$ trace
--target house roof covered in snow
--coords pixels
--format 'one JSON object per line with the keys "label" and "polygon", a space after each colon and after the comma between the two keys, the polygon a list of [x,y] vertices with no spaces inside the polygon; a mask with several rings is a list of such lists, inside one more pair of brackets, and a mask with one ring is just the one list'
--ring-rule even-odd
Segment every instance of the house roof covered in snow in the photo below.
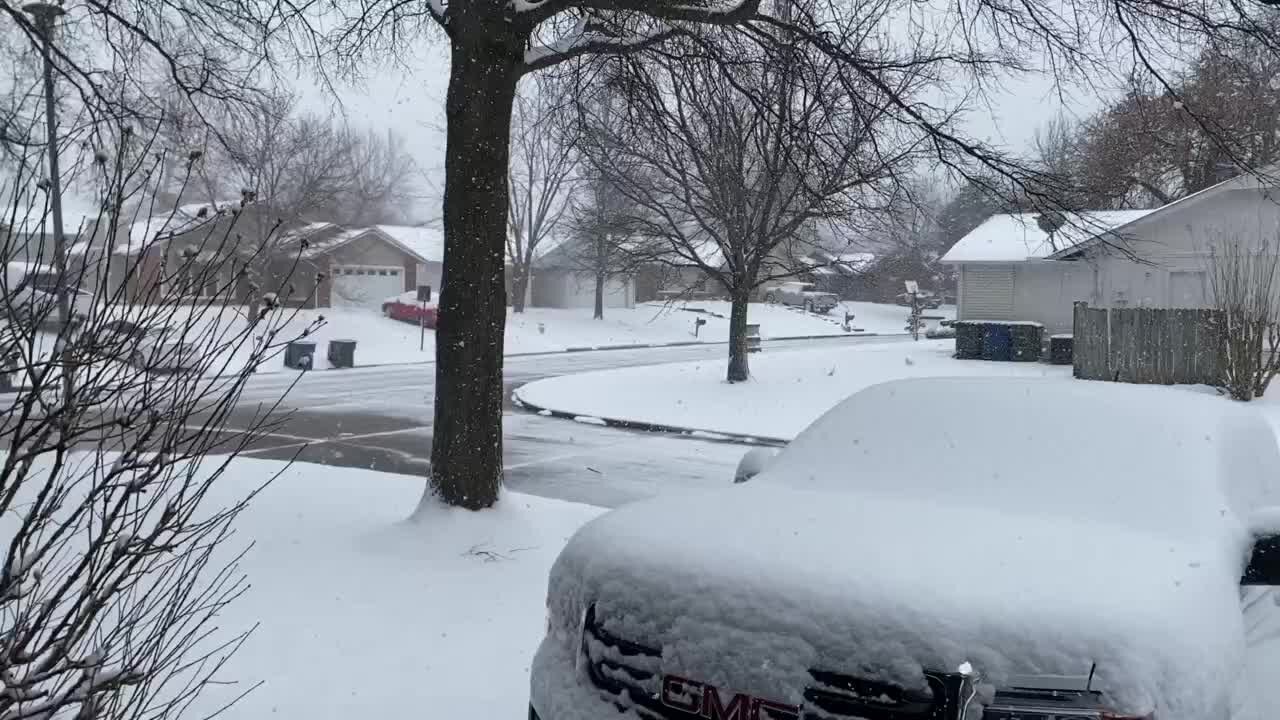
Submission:
{"label": "house roof covered in snow", "polygon": [[378,230],[385,234],[401,247],[420,257],[422,262],[442,262],[444,250],[444,234],[442,230],[435,228],[420,226],[384,225],[373,226]]}
{"label": "house roof covered in snow", "polygon": [[159,214],[136,221],[127,227],[127,236],[117,238],[113,253],[119,255],[132,255],[140,252],[156,240],[162,240],[190,231],[215,220],[219,216],[228,212],[234,206],[230,203],[190,203],[173,209],[171,212]]}
{"label": "house roof covered in snow", "polygon": [[1037,223],[1038,213],[995,214],[957,242],[940,260],[945,263],[986,262],[1016,262],[1046,258],[1094,238],[1107,235],[1128,224],[1149,214],[1154,210],[1106,210],[1065,213],[1065,222],[1051,238]]}
{"label": "house roof covered in snow", "polygon": [[[27,234],[52,233],[52,210],[46,192],[19,192],[16,197],[13,192],[0,192],[0,227],[10,228],[18,233]],[[64,191],[62,201],[64,232],[69,236],[78,234],[84,226],[94,224],[102,213],[97,203],[88,198]]]}
{"label": "house roof covered in snow", "polygon": [[[1154,219],[1185,208],[1202,204],[1228,192],[1246,190],[1260,190],[1273,193],[1280,188],[1280,163],[1275,163],[1250,172],[1246,172],[1176,200],[1128,221],[1125,225],[1113,229],[1122,237],[1131,230]],[[1090,244],[1091,238],[1074,247],[1061,248],[1051,255],[1049,259],[1059,259],[1070,256]],[[1274,197],[1263,196],[1269,202],[1275,202]]]}

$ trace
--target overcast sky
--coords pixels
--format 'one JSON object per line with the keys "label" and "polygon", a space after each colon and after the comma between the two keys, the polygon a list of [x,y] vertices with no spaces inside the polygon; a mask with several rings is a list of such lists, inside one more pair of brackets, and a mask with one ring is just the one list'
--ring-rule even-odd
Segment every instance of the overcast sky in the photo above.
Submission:
{"label": "overcast sky", "polygon": [[[443,179],[444,149],[444,101],[448,79],[447,44],[423,38],[418,57],[412,60],[412,69],[380,68],[369,71],[367,78],[357,84],[346,84],[339,89],[341,108],[350,123],[380,130],[392,129],[404,138],[410,153],[424,174],[422,207],[411,214],[418,220],[438,218]],[[991,109],[976,104],[966,120],[967,130],[976,137],[1013,151],[1026,151],[1032,146],[1035,132],[1065,109],[1046,77],[1025,76],[1017,82],[1007,84],[1004,92],[990,98]],[[1074,91],[1065,110],[1069,117],[1083,118],[1102,105],[1095,93]],[[320,110],[332,102],[331,96],[313,87],[303,89],[305,104]]]}

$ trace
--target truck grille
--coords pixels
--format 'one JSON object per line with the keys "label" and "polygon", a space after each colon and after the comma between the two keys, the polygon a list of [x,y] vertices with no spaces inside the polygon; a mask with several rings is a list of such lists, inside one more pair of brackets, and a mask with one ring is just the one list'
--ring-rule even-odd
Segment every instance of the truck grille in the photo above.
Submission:
{"label": "truck grille", "polygon": [[615,635],[605,630],[598,621],[593,605],[586,614],[581,651],[590,681],[623,712],[629,708],[647,720],[838,720],[842,718],[856,718],[860,720],[960,720],[966,681],[961,675],[926,672],[929,691],[910,691],[893,685],[821,669],[809,670],[811,682],[803,691],[804,704],[796,709],[767,703],[757,706],[722,696],[716,707],[700,706],[693,711],[672,707],[662,701],[661,651]]}

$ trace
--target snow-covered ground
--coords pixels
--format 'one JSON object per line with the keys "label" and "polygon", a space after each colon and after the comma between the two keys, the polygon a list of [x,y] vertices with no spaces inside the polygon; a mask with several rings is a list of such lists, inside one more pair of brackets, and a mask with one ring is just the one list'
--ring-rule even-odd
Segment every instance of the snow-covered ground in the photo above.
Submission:
{"label": "snow-covered ground", "polygon": [[[726,342],[728,330],[728,303],[706,302],[688,304],[715,314],[688,312],[677,305],[644,304],[628,309],[606,309],[604,320],[593,320],[590,309],[529,308],[522,314],[509,313],[505,341],[506,354],[520,354],[564,351],[570,349],[689,342]],[[330,339],[356,339],[356,365],[398,364],[434,360],[434,331],[421,332],[417,326],[384,318],[379,311],[335,308],[297,311],[277,337],[282,339],[324,317],[320,327],[307,338],[317,343],[316,369],[329,368],[325,347]],[[764,339],[803,336],[845,336],[840,308],[823,317],[781,306],[752,304],[748,320],[761,325],[761,334]],[[897,306],[867,303],[846,303],[857,316],[852,325],[866,333],[903,334],[908,310]],[[281,359],[275,359],[260,372],[277,372],[285,370]],[[707,320],[694,337],[695,319]],[[937,312],[949,316],[954,314],[945,308]]]}
{"label": "snow-covered ground", "polygon": [[[545,629],[545,591],[549,566],[570,535],[601,509],[506,492],[496,508],[482,513],[436,508],[414,522],[406,521],[423,492],[422,478],[296,463],[258,497],[239,519],[233,543],[255,543],[240,564],[253,587],[220,615],[219,625],[228,635],[259,625],[223,674],[242,684],[211,690],[201,704],[209,712],[260,680],[262,684],[221,718],[259,720],[267,717],[325,719],[420,717],[465,718],[524,717],[527,711],[530,661]],[[277,472],[279,462],[240,459],[207,502],[229,502]]]}
{"label": "snow-covered ground", "polygon": [[[751,381],[732,385],[724,381],[724,359],[590,372],[535,381],[516,390],[521,401],[544,408],[576,415],[658,424],[708,431],[789,440],[835,404],[864,387],[897,378],[933,376],[991,376],[1070,377],[1071,366],[954,360],[954,340],[909,342],[899,341],[771,355],[767,349],[751,358]],[[920,419],[922,429],[930,419],[926,411]]]}
{"label": "snow-covered ground", "polygon": [[[806,313],[798,308],[777,304],[751,303],[747,322],[759,324],[761,336],[766,339],[772,337],[842,334],[846,312],[854,314],[850,326],[854,332],[881,334],[902,334],[907,332],[908,308],[892,304],[846,301],[838,305],[825,315]],[[727,301],[690,301],[670,305],[670,307],[705,311],[708,322],[703,331],[712,330],[716,339],[723,340],[727,337],[730,305]],[[925,311],[926,317],[955,318],[955,307],[947,305],[935,310]],[[654,303],[642,307],[666,307]]]}
{"label": "snow-covered ground", "polygon": [[[529,308],[522,314],[508,313],[504,352],[511,355],[583,349],[687,343],[720,343],[727,342],[729,303],[712,301],[682,304],[645,303],[629,309],[606,309],[604,320],[593,320],[590,309]],[[258,373],[286,372],[279,351],[287,340],[302,338],[315,343],[314,368],[328,369],[327,345],[330,340],[355,340],[357,366],[414,363],[434,360],[434,330],[421,331],[416,325],[389,319],[376,310],[335,308],[302,310],[285,308],[269,316],[269,325],[275,332],[273,344],[280,345]],[[850,302],[825,315],[808,314],[786,306],[752,303],[748,320],[759,325],[764,339],[796,337],[905,333],[907,309],[894,305]],[[153,307],[136,306],[120,310],[109,308],[98,322],[141,318],[146,325],[194,328],[189,333],[190,343],[222,348],[243,344],[236,352],[219,352],[209,362],[210,374],[237,372],[243,367],[251,353],[247,337],[244,343],[232,343],[245,326],[245,307],[229,307],[217,313],[206,307],[181,306],[161,311]],[[34,333],[34,354],[42,357],[52,346],[47,333]],[[850,333],[842,327],[846,310],[855,314]],[[949,317],[955,315],[952,307],[930,312]],[[697,318],[707,321],[694,334]]]}

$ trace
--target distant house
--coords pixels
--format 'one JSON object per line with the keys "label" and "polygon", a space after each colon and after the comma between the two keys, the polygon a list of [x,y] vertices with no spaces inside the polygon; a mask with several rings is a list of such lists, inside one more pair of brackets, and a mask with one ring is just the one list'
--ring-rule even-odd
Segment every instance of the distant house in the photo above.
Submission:
{"label": "distant house", "polygon": [[[529,304],[535,307],[566,308],[594,308],[596,280],[594,273],[582,270],[582,265],[574,259],[572,243],[560,243],[535,260],[532,271]],[[610,275],[604,283],[603,303],[605,308],[631,308],[636,304],[636,276],[633,271]]]}
{"label": "distant house", "polygon": [[1071,330],[1074,302],[1084,301],[1095,307],[1204,307],[1212,303],[1208,277],[1212,263],[1211,254],[1225,242],[1242,242],[1247,248],[1269,247],[1274,254],[1280,234],[1280,189],[1273,180],[1276,167],[1258,174],[1242,175],[1154,210],[1098,211],[1067,214],[1063,226],[1051,236],[1042,229],[1035,214],[995,215],[957,242],[941,259],[958,270],[958,319],[1032,320],[1058,332]]}
{"label": "distant house", "polygon": [[434,265],[437,286],[439,260],[429,232],[415,233],[417,229],[382,226],[350,228],[327,222],[300,224],[280,230],[266,212],[252,205],[241,207],[236,203],[193,203],[176,208],[173,212],[134,223],[109,240],[110,248],[84,243],[77,249],[105,269],[101,281],[108,292],[117,292],[128,301],[141,303],[179,296],[193,300],[227,295],[218,289],[232,287],[231,301],[246,301],[253,292],[249,276],[233,277],[235,263],[226,261],[229,256],[247,257],[269,236],[271,253],[262,260],[267,269],[260,292],[274,292],[286,303],[322,307],[378,307],[385,298],[416,288],[421,273],[429,279]]}
{"label": "distant house", "polygon": [[815,284],[819,290],[835,293],[843,299],[849,300],[866,298],[859,297],[859,291],[865,284],[865,276],[868,270],[873,267],[877,257],[874,253],[859,252],[836,253],[820,249],[815,249],[800,260],[801,264],[811,268],[800,276]]}
{"label": "distant house", "polygon": [[444,248],[444,232],[437,228],[422,226],[403,226],[382,224],[374,227],[392,239],[395,243],[423,259],[417,268],[416,284],[430,286],[436,293],[442,286],[442,279]]}
{"label": "distant house", "polygon": [[[0,193],[0,247],[5,262],[25,262],[53,264],[53,215],[48,196],[43,192],[16,196]],[[76,195],[65,193],[62,199],[64,237],[69,248],[75,244],[80,235],[88,236],[104,230],[105,219],[94,203]]]}

